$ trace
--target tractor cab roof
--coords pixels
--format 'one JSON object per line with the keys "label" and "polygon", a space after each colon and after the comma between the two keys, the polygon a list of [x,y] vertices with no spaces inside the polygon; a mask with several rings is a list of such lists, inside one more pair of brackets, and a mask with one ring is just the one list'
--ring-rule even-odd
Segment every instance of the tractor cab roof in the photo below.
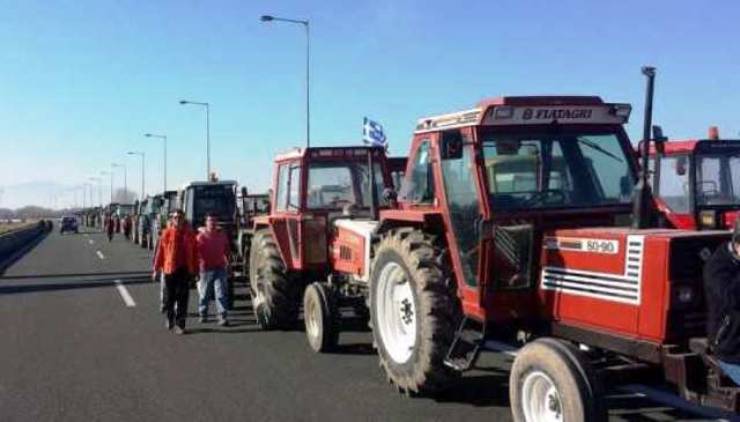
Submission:
{"label": "tractor cab roof", "polygon": [[418,120],[415,133],[420,133],[469,126],[492,126],[537,125],[558,123],[565,124],[604,124],[621,125],[627,122],[631,111],[631,104],[605,103],[600,97],[594,96],[509,96],[481,100],[474,108],[457,112],[423,118]]}
{"label": "tractor cab roof", "polygon": [[346,160],[355,158],[357,159],[367,157],[367,151],[385,152],[383,148],[378,146],[338,146],[334,147],[321,147],[295,148],[285,153],[276,156],[275,161],[279,162],[305,158],[305,157],[312,158],[328,159],[335,158]]}
{"label": "tractor cab roof", "polygon": [[[671,155],[687,154],[700,153],[705,153],[710,154],[714,153],[721,154],[729,150],[736,151],[740,151],[740,140],[724,140],[702,139],[688,139],[684,140],[671,140],[664,143],[664,155]],[[651,155],[655,154],[655,148],[651,142]]]}

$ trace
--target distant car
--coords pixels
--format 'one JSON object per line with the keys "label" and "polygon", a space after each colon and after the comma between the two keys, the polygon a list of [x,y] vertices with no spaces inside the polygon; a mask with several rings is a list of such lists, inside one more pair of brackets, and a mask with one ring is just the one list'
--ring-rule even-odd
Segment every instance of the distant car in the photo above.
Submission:
{"label": "distant car", "polygon": [[60,230],[60,234],[67,232],[71,232],[78,233],[78,223],[76,218],[71,216],[65,216],[61,218]]}

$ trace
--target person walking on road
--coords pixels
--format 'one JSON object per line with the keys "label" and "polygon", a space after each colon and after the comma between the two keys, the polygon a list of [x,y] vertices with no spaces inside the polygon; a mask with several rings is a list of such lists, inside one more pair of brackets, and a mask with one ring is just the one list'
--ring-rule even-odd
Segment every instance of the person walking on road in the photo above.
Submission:
{"label": "person walking on road", "polygon": [[105,224],[107,235],[109,242],[111,242],[113,238],[114,230],[114,222],[112,216],[108,213],[105,218]]}
{"label": "person walking on road", "polygon": [[171,215],[171,225],[163,231],[155,254],[152,278],[156,283],[159,274],[163,274],[165,288],[164,293],[164,300],[166,320],[166,327],[170,330],[174,328],[176,334],[185,334],[185,329],[188,306],[190,284],[198,270],[195,235],[189,226],[185,223],[182,211],[176,209]]}
{"label": "person walking on road", "polygon": [[712,351],[719,361],[719,365],[724,373],[740,386],[740,219],[736,219],[731,241],[720,245],[704,267],[704,284],[707,314],[707,338]]}
{"label": "person walking on road", "polygon": [[228,258],[230,249],[228,236],[217,227],[218,220],[214,214],[207,214],[205,221],[205,226],[199,233],[196,238],[200,277],[198,284],[199,300],[198,309],[201,323],[207,322],[209,301],[214,295],[218,314],[218,324],[223,327],[228,325],[227,313],[228,305],[228,285],[229,281],[227,275]]}

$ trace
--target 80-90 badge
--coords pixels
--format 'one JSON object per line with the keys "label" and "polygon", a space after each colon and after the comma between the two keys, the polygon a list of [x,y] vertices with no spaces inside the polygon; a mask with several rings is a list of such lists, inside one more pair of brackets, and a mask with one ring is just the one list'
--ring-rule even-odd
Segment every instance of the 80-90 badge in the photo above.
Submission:
{"label": "80-90 badge", "polygon": [[544,240],[544,247],[549,250],[558,250],[593,253],[604,254],[615,254],[619,253],[619,241],[615,240],[584,238],[547,237]]}

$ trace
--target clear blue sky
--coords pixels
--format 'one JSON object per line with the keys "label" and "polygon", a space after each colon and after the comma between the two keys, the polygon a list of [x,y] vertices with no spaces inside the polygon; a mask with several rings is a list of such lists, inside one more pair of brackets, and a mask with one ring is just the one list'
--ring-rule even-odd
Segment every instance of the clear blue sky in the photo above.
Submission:
{"label": "clear blue sky", "polygon": [[315,144],[359,143],[363,115],[383,123],[395,154],[406,152],[414,121],[424,115],[464,109],[483,97],[504,94],[597,94],[610,101],[630,102],[636,105],[629,131],[635,143],[640,134],[644,82],[638,69],[645,63],[659,67],[655,121],[672,137],[704,136],[707,125],[716,124],[726,138],[740,133],[740,2],[734,0],[709,1],[532,1],[510,0],[457,2],[385,0],[365,2],[328,0],[310,2],[221,0],[105,1],[0,0],[0,186],[39,181],[75,185],[117,161],[129,163],[129,186],[139,188],[137,159],[123,155],[130,149],[147,152],[148,192],[162,189],[161,142],[141,137],[147,131],[170,135],[170,187],[205,176],[203,111],[177,104],[182,97],[212,103],[212,163],[222,178],[235,178],[253,190],[266,189],[271,171],[270,160],[275,153],[302,144],[304,138],[303,77],[304,40],[301,27],[258,22],[262,13],[310,19],[312,27],[312,137]]}

